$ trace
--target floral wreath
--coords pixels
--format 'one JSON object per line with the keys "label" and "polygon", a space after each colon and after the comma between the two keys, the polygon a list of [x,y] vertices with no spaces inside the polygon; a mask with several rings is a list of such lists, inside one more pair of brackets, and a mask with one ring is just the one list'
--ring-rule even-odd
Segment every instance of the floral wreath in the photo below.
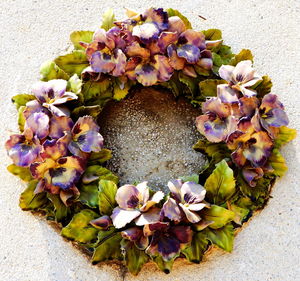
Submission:
{"label": "floral wreath", "polygon": [[[75,31],[70,35],[74,48],[72,52],[45,63],[40,67],[41,80],[32,86],[31,94],[20,94],[12,98],[18,109],[19,134],[12,134],[6,144],[6,149],[13,162],[7,169],[29,184],[20,197],[20,207],[24,210],[38,211],[61,225],[61,235],[76,242],[91,255],[93,264],[110,259],[123,260],[131,274],[137,274],[148,260],[153,260],[164,273],[170,272],[175,258],[184,257],[191,262],[199,263],[207,250],[214,245],[228,252],[232,251],[235,231],[257,211],[264,207],[270,195],[271,188],[276,178],[282,176],[288,167],[278,149],[296,136],[296,131],[287,127],[288,119],[282,104],[271,91],[272,83],[269,77],[258,75],[252,66],[253,57],[250,50],[243,49],[239,54],[233,54],[230,47],[223,44],[221,30],[211,29],[200,32],[193,29],[187,18],[174,9],[150,8],[142,14],[127,10],[127,20],[116,21],[111,9],[104,14],[102,25],[96,32],[86,31]],[[97,117],[108,101],[124,99],[131,89],[140,86],[158,86],[168,88],[176,97],[183,96],[195,106],[201,106],[203,115],[196,118],[196,127],[203,137],[192,147],[207,156],[207,165],[197,174],[168,181],[169,193],[151,191],[146,182],[117,187],[118,177],[105,167],[105,162],[111,158],[111,151],[103,147],[103,138],[99,132]]]}

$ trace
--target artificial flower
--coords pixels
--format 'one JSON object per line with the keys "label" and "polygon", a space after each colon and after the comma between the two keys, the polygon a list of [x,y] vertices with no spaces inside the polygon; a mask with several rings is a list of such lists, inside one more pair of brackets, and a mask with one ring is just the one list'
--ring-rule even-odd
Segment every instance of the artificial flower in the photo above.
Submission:
{"label": "artificial flower", "polygon": [[76,156],[84,157],[84,153],[98,152],[102,149],[103,145],[103,138],[99,132],[99,127],[96,123],[91,116],[85,116],[79,118],[72,129],[71,134],[71,140],[69,144],[68,143],[68,148],[71,153]]}
{"label": "artificial flower", "polygon": [[176,257],[180,254],[181,249],[185,247],[189,243],[191,242],[192,236],[192,231],[190,226],[176,225],[178,226],[170,226],[170,223],[157,222],[157,223],[144,226],[144,236],[151,236],[150,244],[146,249],[146,253],[152,257],[161,256],[164,261],[169,261]]}
{"label": "artificial flower", "polygon": [[91,221],[90,220],[90,224],[94,226],[96,228],[103,230],[108,230],[109,228],[112,224],[112,222],[109,216],[105,215],[103,216],[102,216],[98,218]]}
{"label": "artificial flower", "polygon": [[5,142],[5,147],[8,153],[8,156],[12,159],[14,164],[18,166],[27,167],[32,163],[39,160],[39,156],[42,149],[42,147],[39,140],[33,133],[30,129],[26,129],[23,134],[15,134],[11,135],[9,140]]}
{"label": "artificial flower", "polygon": [[111,217],[114,225],[117,228],[121,228],[135,219],[135,224],[139,226],[159,221],[160,213],[160,209],[153,207],[162,200],[164,196],[164,193],[160,191],[156,192],[153,196],[150,197],[150,191],[147,182],[142,182],[136,186],[132,185],[126,185],[122,186],[117,190],[116,197],[116,201],[119,205],[114,209]]}
{"label": "artificial flower", "polygon": [[47,82],[40,81],[34,84],[32,88],[32,92],[35,96],[40,104],[44,107],[48,109],[51,113],[60,117],[63,116],[67,116],[68,114],[64,107],[60,106],[68,101],[73,100],[78,98],[76,94],[71,92],[67,92],[66,89],[67,85],[67,81],[60,79],[54,79],[56,80],[51,80]]}
{"label": "artificial flower", "polygon": [[148,245],[149,245],[149,241],[148,237],[144,235],[143,230],[142,228],[134,226],[135,227],[131,227],[122,231],[121,234],[123,238],[131,241],[135,244],[137,248],[141,250],[145,250]]}
{"label": "artificial flower", "polygon": [[237,123],[237,119],[232,115],[232,109],[230,105],[222,103],[219,98],[214,97],[202,104],[202,112],[205,114],[196,118],[196,125],[199,132],[205,136],[209,141],[214,142],[218,142],[225,141],[230,134],[236,130]]}

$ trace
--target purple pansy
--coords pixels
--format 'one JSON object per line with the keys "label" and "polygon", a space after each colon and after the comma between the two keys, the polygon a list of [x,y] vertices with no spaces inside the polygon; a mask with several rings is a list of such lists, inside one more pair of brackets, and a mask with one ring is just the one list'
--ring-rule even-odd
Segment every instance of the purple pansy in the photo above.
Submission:
{"label": "purple pansy", "polygon": [[163,192],[159,191],[150,196],[150,191],[147,182],[142,182],[136,186],[132,185],[127,185],[121,186],[118,190],[116,194],[116,201],[119,205],[114,209],[111,217],[114,225],[117,228],[121,228],[135,219],[135,224],[139,226],[159,221],[160,215],[160,209],[153,207],[162,200],[164,196]]}
{"label": "purple pansy", "polygon": [[218,142],[225,141],[230,134],[236,130],[237,123],[237,119],[232,115],[232,109],[230,105],[222,103],[219,98],[213,97],[202,104],[202,112],[205,114],[196,118],[196,125],[199,132],[205,136],[209,141],[214,142]]}
{"label": "purple pansy", "polygon": [[143,230],[142,228],[134,226],[135,227],[132,227],[122,231],[121,234],[123,238],[131,241],[134,242],[134,243],[137,248],[141,250],[145,250],[148,245],[149,245],[149,241],[148,237],[144,235]]}
{"label": "purple pansy", "polygon": [[77,99],[78,98],[76,94],[71,92],[67,92],[66,89],[67,85],[67,81],[60,79],[54,79],[56,80],[51,80],[47,82],[40,81],[34,84],[32,88],[32,93],[36,96],[37,100],[42,106],[46,108],[53,114],[60,117],[69,115],[68,113],[62,105],[68,101]]}
{"label": "purple pansy", "polygon": [[15,134],[11,135],[9,140],[6,141],[5,146],[8,153],[8,156],[12,159],[14,164],[18,166],[27,167],[32,163],[39,160],[39,157],[42,147],[39,140],[33,133],[30,129],[26,129],[23,134]]}
{"label": "purple pansy", "polygon": [[218,92],[218,96],[221,100],[223,102],[227,103],[231,103],[238,102],[238,98],[241,92],[245,97],[251,97],[257,94],[255,90],[250,88],[263,79],[258,75],[252,66],[252,62],[250,60],[246,60],[238,63],[235,67],[230,65],[222,65],[219,70],[219,74],[221,78],[222,78],[228,82],[228,84],[222,84],[217,86]]}
{"label": "purple pansy", "polygon": [[71,133],[72,139],[68,145],[68,148],[73,155],[83,157],[85,153],[98,152],[102,149],[103,145],[103,138],[99,131],[99,127],[96,123],[91,116],[85,116],[79,118],[72,129]]}
{"label": "purple pansy", "polygon": [[111,225],[112,227],[112,222],[109,216],[105,215],[103,216],[102,216],[98,218],[91,221],[90,220],[90,224],[94,226],[96,228],[103,230],[108,230]]}
{"label": "purple pansy", "polygon": [[[170,192],[171,197],[166,201],[162,209],[162,215],[168,219],[176,221],[180,221],[182,212],[184,213],[188,221],[195,223],[200,222],[201,218],[197,212],[208,206],[207,203],[203,202],[205,197],[206,191],[201,185],[193,182],[183,182],[179,179],[176,180],[170,181],[169,180],[168,185]],[[178,208],[179,205],[180,211]]]}
{"label": "purple pansy", "polygon": [[169,261],[176,257],[180,254],[181,249],[189,243],[191,242],[192,238],[192,231],[190,226],[176,225],[178,226],[172,226],[168,223],[159,222],[157,223],[144,226],[144,236],[151,236],[150,244],[146,249],[146,253],[151,256],[155,257],[160,255],[164,261]]}

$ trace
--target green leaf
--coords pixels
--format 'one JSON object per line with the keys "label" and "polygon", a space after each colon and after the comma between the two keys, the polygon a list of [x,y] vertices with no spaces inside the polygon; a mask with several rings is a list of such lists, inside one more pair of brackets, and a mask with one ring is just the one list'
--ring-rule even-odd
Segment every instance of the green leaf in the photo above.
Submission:
{"label": "green leaf", "polygon": [[79,187],[80,192],[79,201],[84,204],[92,208],[94,208],[98,207],[98,192],[99,194],[98,188],[98,184],[96,183],[92,183],[90,184],[81,184],[80,189]]}
{"label": "green leaf", "polygon": [[81,106],[77,107],[72,111],[71,115],[75,120],[79,118],[80,117],[84,116],[89,115],[95,118],[99,117],[98,116],[101,112],[102,108],[98,105],[95,105],[91,106]]}
{"label": "green leaf", "polygon": [[72,53],[57,57],[54,62],[64,71],[68,74],[71,75],[77,74],[79,76],[85,68],[89,66],[89,63],[86,56],[85,52],[77,50],[76,50],[72,52]]}
{"label": "green leaf", "polygon": [[68,80],[67,89],[70,91],[78,95],[80,92],[81,94],[82,80],[77,76],[79,75],[75,74]]}
{"label": "green leaf", "polygon": [[7,167],[7,170],[14,175],[19,177],[22,180],[26,182],[28,182],[32,180],[31,172],[30,171],[28,167],[21,167],[14,164],[12,164]]}
{"label": "green leaf", "polygon": [[96,239],[97,237],[98,230],[89,224],[90,221],[99,217],[99,215],[91,210],[87,209],[85,209],[80,212],[74,215],[71,221],[67,226],[62,229],[61,234],[63,236],[69,239],[74,240],[81,243],[86,243],[91,242],[91,241]]}
{"label": "green leaf", "polygon": [[121,255],[120,243],[122,239],[120,232],[115,232],[117,231],[113,228],[109,229],[111,230],[105,231],[99,231],[98,236],[98,240],[97,244],[98,246],[96,247],[92,257],[92,263],[94,264],[110,259],[118,259],[122,256]]}
{"label": "green leaf", "polygon": [[40,72],[41,78],[39,78],[43,81],[48,81],[54,79],[62,79],[67,80],[69,79],[69,75],[63,70],[53,61],[50,60],[43,63],[40,68]]}
{"label": "green leaf", "polygon": [[206,228],[204,232],[209,240],[220,248],[226,250],[224,251],[230,252],[233,250],[234,232],[233,226],[230,222],[230,224],[228,224],[222,228],[218,229],[214,229]]}
{"label": "green leaf", "polygon": [[189,261],[195,263],[200,263],[206,250],[207,250],[209,242],[205,234],[201,232],[198,232],[194,233],[192,241],[190,246],[189,246],[183,250],[182,251],[182,252]]}
{"label": "green leaf", "polygon": [[108,180],[113,182],[117,184],[119,180],[117,176],[115,175],[109,170],[101,166],[97,165],[94,165],[87,167],[83,175],[82,181],[86,184],[100,179],[101,180]]}
{"label": "green leaf", "polygon": [[33,180],[28,183],[28,184],[27,188],[22,192],[20,196],[19,205],[22,210],[34,210],[39,208],[45,204],[46,204],[48,200],[47,201],[46,193],[44,193],[34,194],[34,191],[38,182],[37,180]]}
{"label": "green leaf", "polygon": [[183,176],[179,178],[184,182],[190,181],[192,182],[199,183],[199,175],[197,174],[193,174],[189,176]]}
{"label": "green leaf", "polygon": [[21,106],[26,106],[26,103],[32,100],[36,99],[34,95],[26,94],[19,94],[12,97],[12,101],[16,106],[18,110]]}
{"label": "green leaf", "polygon": [[236,191],[235,186],[235,181],[232,168],[230,168],[225,160],[222,160],[220,163],[216,164],[216,167],[212,174],[208,177],[205,183],[204,187],[207,191],[206,195],[209,201],[215,204],[221,204],[227,201]]}
{"label": "green leaf", "polygon": [[152,259],[156,264],[159,269],[165,273],[168,274],[171,272],[175,259],[177,256],[172,259],[168,261],[162,260],[164,259],[160,256],[155,256],[157,257],[152,257]]}
{"label": "green leaf", "polygon": [[221,30],[217,29],[207,29],[209,30],[204,30],[201,32],[205,35],[205,39],[208,40],[217,40],[222,39],[222,34]]}
{"label": "green leaf", "polygon": [[99,152],[92,152],[88,160],[88,165],[97,165],[102,164],[111,159],[112,157],[112,151],[108,149],[101,149],[101,151]]}
{"label": "green leaf", "polygon": [[272,89],[273,84],[270,78],[271,77],[266,76],[262,76],[262,79],[258,84],[254,85],[253,90],[254,88],[257,92],[257,97],[262,98],[267,94],[271,92],[271,87]]}
{"label": "green leaf", "polygon": [[103,100],[102,104],[98,103],[97,102],[98,105],[103,106],[106,100],[112,98],[112,91],[110,90],[111,82],[109,79],[105,79],[102,81],[97,81],[99,82],[93,81],[89,81],[83,84],[82,92],[84,97],[84,100],[87,101],[91,99],[98,99],[99,101]]}
{"label": "green leaf", "polygon": [[249,209],[240,207],[235,204],[227,204],[229,205],[228,207],[233,213],[234,211],[234,217],[233,221],[237,224],[242,225],[242,224],[247,217],[250,211]]}
{"label": "green leaf", "polygon": [[287,165],[286,165],[284,157],[283,157],[278,149],[273,149],[272,153],[268,160],[274,170],[274,172],[271,172],[275,174],[275,175],[280,177],[284,175],[288,169]]}
{"label": "green leaf", "polygon": [[81,42],[87,43],[91,43],[92,41],[94,32],[92,31],[75,31],[70,34],[70,39],[73,44],[75,49],[80,50],[84,50],[86,49],[79,44]]}
{"label": "green leaf", "polygon": [[113,181],[105,180],[100,180],[99,183],[99,209],[101,214],[104,215],[111,215],[113,209],[116,205],[115,197],[117,190],[117,186]]}
{"label": "green leaf", "polygon": [[224,80],[214,79],[207,79],[205,80],[200,82],[199,85],[201,95],[206,98],[207,97],[217,96],[217,86],[221,84],[226,84],[228,83]]}
{"label": "green leaf", "polygon": [[192,77],[190,77],[186,75],[181,72],[180,72],[178,76],[180,82],[186,85],[186,87],[188,90],[191,96],[194,97],[196,96],[199,90],[198,84],[196,79]]}
{"label": "green leaf", "polygon": [[113,27],[114,27],[114,22],[116,21],[114,13],[112,9],[108,9],[103,15],[102,19],[102,23],[101,28],[105,29],[106,31]]}
{"label": "green leaf", "polygon": [[167,82],[160,83],[160,85],[161,85],[167,88],[172,92],[175,97],[177,97],[183,94],[184,93],[184,89],[185,85],[180,82],[179,79],[178,72],[176,71],[175,70],[170,80]]}
{"label": "green leaf", "polygon": [[215,153],[220,152],[222,152],[224,156],[224,157],[228,157],[230,153],[230,152],[227,147],[226,144],[220,143],[212,143],[206,140],[199,140],[193,147],[194,150],[202,153],[210,157],[212,157]]}
{"label": "green leaf", "polygon": [[48,193],[47,194],[47,198],[53,203],[54,207],[55,218],[57,222],[61,222],[65,217],[67,217],[70,212],[70,209],[66,206],[65,205],[61,200],[59,196],[59,195]]}
{"label": "green leaf", "polygon": [[214,65],[219,66],[219,67],[224,64],[229,64],[231,60],[234,55],[233,53],[232,55],[231,47],[230,47],[226,45],[221,45],[218,51],[212,53],[213,59],[213,61]]}
{"label": "green leaf", "polygon": [[212,205],[210,208],[206,209],[206,208],[201,211],[201,217],[206,221],[213,221],[214,223],[208,226],[214,229],[218,229],[222,227],[234,219],[235,215],[234,212],[233,212],[222,207],[216,205]]}
{"label": "green leaf", "polygon": [[135,246],[134,242],[132,242],[128,240],[122,239],[121,244],[121,249],[123,253],[126,266],[131,274],[136,275],[139,273],[142,267],[149,259],[148,255],[145,254],[145,251],[140,250]]}
{"label": "green leaf", "polygon": [[275,146],[276,148],[280,148],[283,145],[293,140],[297,136],[297,132],[295,129],[289,128],[285,126],[281,126],[280,128],[279,126],[279,132],[277,136],[276,137],[275,142]]}
{"label": "green leaf", "polygon": [[130,88],[131,88],[131,84],[127,83],[125,84],[123,88],[122,88],[116,83],[114,86],[114,92],[113,99],[117,100],[118,101],[119,101],[126,97],[129,92]]}
{"label": "green leaf", "polygon": [[23,113],[26,107],[24,106],[20,106],[19,110],[18,111],[18,123],[19,129],[22,133],[24,130],[24,128],[26,120]]}
{"label": "green leaf", "polygon": [[250,50],[248,49],[242,49],[239,54],[236,54],[233,59],[232,59],[230,63],[231,65],[235,66],[240,62],[246,60],[251,60],[253,63],[253,56]]}
{"label": "green leaf", "polygon": [[178,16],[184,23],[187,29],[192,29],[192,26],[188,19],[177,10],[175,9],[170,8],[168,9],[167,10],[168,16],[170,17],[174,16]]}

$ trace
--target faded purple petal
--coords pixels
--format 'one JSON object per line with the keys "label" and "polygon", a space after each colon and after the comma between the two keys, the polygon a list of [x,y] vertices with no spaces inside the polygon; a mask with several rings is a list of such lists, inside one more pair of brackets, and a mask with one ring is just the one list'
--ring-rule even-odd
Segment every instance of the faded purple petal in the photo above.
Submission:
{"label": "faded purple petal", "polygon": [[162,55],[155,55],[154,58],[155,62],[153,66],[158,72],[158,79],[161,83],[162,82],[168,81],[171,77],[173,73],[173,69],[170,65],[168,61],[167,57],[166,57]]}
{"label": "faded purple petal", "polygon": [[54,116],[51,117],[50,122],[50,127],[49,136],[52,138],[57,139],[63,136],[64,136],[65,132],[70,132],[74,124],[71,118],[67,117],[68,116],[59,117],[54,115]]}
{"label": "faded purple petal", "polygon": [[121,209],[133,209],[137,207],[140,202],[141,198],[142,200],[141,195],[139,191],[135,186],[131,185],[123,185],[117,190],[116,197],[116,201]]}
{"label": "faded purple petal", "polygon": [[142,42],[142,43],[146,44],[158,39],[158,38],[160,31],[158,25],[155,23],[146,22],[146,23],[140,25],[134,26],[132,33],[133,36],[137,36]]}
{"label": "faded purple petal", "polygon": [[135,224],[139,226],[142,226],[147,224],[151,224],[159,222],[160,218],[160,209],[158,208],[153,208],[147,212],[143,213],[135,220]]}
{"label": "faded purple petal", "polygon": [[149,86],[153,85],[157,82],[158,78],[158,71],[152,65],[148,64],[146,65],[140,65],[136,67],[135,71],[137,78],[136,76],[137,81],[143,85],[144,86]]}
{"label": "faded purple petal", "polygon": [[182,215],[179,207],[175,200],[173,198],[169,198],[163,205],[161,212],[161,216],[164,217],[165,217],[173,221],[179,221],[182,219]]}
{"label": "faded purple petal", "polygon": [[101,73],[108,73],[112,71],[115,67],[115,64],[111,55],[97,51],[98,52],[93,53],[91,59],[90,63],[93,70],[93,71]]}
{"label": "faded purple petal", "polygon": [[112,223],[112,222],[109,216],[105,215],[105,216],[100,217],[91,221],[90,220],[90,224],[99,229],[103,230],[107,230]]}
{"label": "faded purple petal", "polygon": [[226,84],[222,84],[217,86],[217,95],[220,100],[224,103],[236,103],[239,101],[238,96],[238,91],[235,90],[230,87],[230,86]]}
{"label": "faded purple petal", "polygon": [[219,69],[219,74],[221,78],[229,82],[232,80],[233,70],[234,70],[234,66],[228,65],[222,65]]}
{"label": "faded purple petal", "polygon": [[101,134],[95,131],[88,131],[87,133],[83,134],[80,135],[77,140],[77,143],[80,149],[84,152],[89,153],[93,151],[94,152],[98,152],[102,149],[103,145],[103,138]]}
{"label": "faded purple petal", "polygon": [[179,44],[186,44],[194,46],[198,48],[202,51],[202,50],[206,49],[205,38],[204,34],[191,29],[189,29],[181,33],[179,38],[178,41]]}
{"label": "faded purple petal", "polygon": [[116,207],[113,211],[112,215],[111,216],[113,223],[116,228],[121,228],[125,226],[125,225],[129,223],[141,214],[140,211],[136,210],[125,210],[118,207]]}
{"label": "faded purple petal", "polygon": [[127,60],[126,55],[121,51],[123,50],[117,49],[119,50],[115,50],[114,55],[114,59],[115,67],[113,71],[112,70],[112,75],[116,77],[123,75],[125,73],[125,69]]}
{"label": "faded purple petal", "polygon": [[191,204],[195,204],[199,203],[204,200],[206,192],[202,185],[192,182],[191,181],[183,183],[181,190],[182,197],[186,203]]}
{"label": "faded purple petal", "polygon": [[182,58],[185,58],[189,63],[194,64],[199,60],[200,56],[200,52],[199,48],[193,45],[187,44],[184,45],[177,48],[177,55]]}
{"label": "faded purple petal", "polygon": [[26,119],[25,127],[25,131],[28,128],[30,128],[33,133],[40,139],[43,139],[48,136],[49,132],[49,116],[46,114],[42,112],[35,112]]}
{"label": "faded purple petal", "polygon": [[180,34],[186,30],[186,27],[183,21],[177,16],[171,16],[173,17],[169,17],[169,26],[168,31],[173,32],[177,32],[177,34]]}

